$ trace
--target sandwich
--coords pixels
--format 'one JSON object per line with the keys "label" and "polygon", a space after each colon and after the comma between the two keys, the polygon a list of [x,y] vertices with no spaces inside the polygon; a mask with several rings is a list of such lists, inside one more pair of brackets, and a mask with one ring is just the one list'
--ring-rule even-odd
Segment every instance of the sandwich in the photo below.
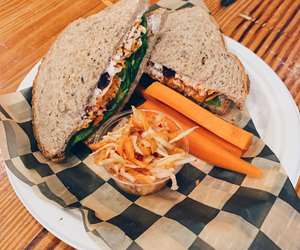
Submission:
{"label": "sandwich", "polygon": [[149,58],[149,54],[155,42],[164,13],[162,10],[150,14],[146,13],[147,7],[146,0],[122,0],[113,6],[85,19],[79,19],[70,24],[58,37],[42,61],[37,75],[33,85],[32,107],[33,111],[33,131],[40,150],[45,157],[54,161],[60,161],[66,158],[68,150],[79,142],[85,140],[107,120],[124,106],[136,86]]}
{"label": "sandwich", "polygon": [[205,7],[201,5],[172,12],[168,16],[161,31],[161,34],[155,47],[152,51],[150,59],[148,63],[147,72],[152,78],[159,81],[184,95],[204,107],[215,113],[222,115],[229,111],[234,104],[239,108],[243,107],[247,95],[249,91],[249,82],[248,77],[241,63],[237,57],[231,53],[227,51],[222,35],[218,26]]}

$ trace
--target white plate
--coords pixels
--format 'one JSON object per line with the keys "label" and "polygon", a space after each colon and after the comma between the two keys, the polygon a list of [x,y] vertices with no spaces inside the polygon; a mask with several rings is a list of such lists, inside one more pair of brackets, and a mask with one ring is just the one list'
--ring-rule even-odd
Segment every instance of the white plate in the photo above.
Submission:
{"label": "white plate", "polygon": [[[248,49],[235,41],[226,37],[225,39],[228,49],[239,57],[246,69],[249,75],[251,83],[250,93],[247,102],[247,107],[262,139],[269,145],[279,158],[281,162],[288,174],[294,186],[300,173],[300,149],[299,145],[300,137],[300,117],[298,109],[289,92],[278,76],[273,72],[271,68],[267,65],[258,57]],[[25,206],[33,216],[36,219],[48,230],[56,236],[70,245],[78,249],[106,249],[105,244],[99,247],[86,233],[78,211],[64,210],[50,202],[45,202],[36,195],[33,195],[31,188],[20,181],[9,172],[8,173],[9,179],[16,193]],[[38,65],[36,65],[26,77],[20,86],[20,89],[30,87],[37,72]]]}

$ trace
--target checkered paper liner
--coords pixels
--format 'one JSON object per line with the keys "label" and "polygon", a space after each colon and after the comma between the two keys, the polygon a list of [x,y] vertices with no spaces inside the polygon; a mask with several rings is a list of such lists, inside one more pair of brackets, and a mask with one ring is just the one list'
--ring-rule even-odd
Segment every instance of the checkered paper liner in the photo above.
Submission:
{"label": "checkered paper liner", "polygon": [[[86,231],[96,241],[103,240],[111,249],[249,249],[300,249],[300,202],[287,176],[278,159],[268,146],[260,139],[253,123],[247,114],[237,111],[232,113],[226,118],[254,134],[254,142],[244,157],[248,161],[261,167],[265,176],[261,179],[254,179],[204,163],[200,160],[185,165],[177,175],[179,188],[176,192],[169,189],[170,185],[158,193],[146,196],[137,196],[126,193],[119,189],[103,168],[95,166],[89,154],[89,149],[81,144],[76,147],[72,156],[63,164],[54,163],[45,159],[39,151],[32,132],[31,113],[31,88],[22,91],[0,96],[0,149],[6,165],[11,172],[21,180],[31,186],[34,192],[41,193],[46,202],[48,198],[64,208],[80,209]],[[162,0],[160,6],[175,9],[192,6],[198,1]],[[159,8],[155,4],[152,9]]]}

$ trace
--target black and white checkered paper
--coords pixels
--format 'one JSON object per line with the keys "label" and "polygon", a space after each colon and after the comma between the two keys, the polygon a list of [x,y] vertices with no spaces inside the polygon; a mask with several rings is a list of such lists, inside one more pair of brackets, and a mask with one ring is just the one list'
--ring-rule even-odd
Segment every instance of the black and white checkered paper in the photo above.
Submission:
{"label": "black and white checkered paper", "polygon": [[[175,191],[170,190],[169,186],[157,193],[146,196],[137,196],[126,193],[119,189],[103,168],[95,166],[89,154],[89,149],[82,144],[77,146],[72,157],[62,164],[54,163],[45,159],[38,150],[32,131],[31,116],[31,88],[23,91],[0,96],[0,149],[6,165],[15,176],[32,187],[34,192],[42,193],[45,200],[50,199],[64,208],[77,209],[81,211],[84,225],[87,231],[95,241],[102,240],[113,249],[202,249],[206,250],[215,249],[229,250],[240,249],[271,249],[300,249],[300,201],[278,159],[268,146],[261,140],[251,119],[243,114],[234,114],[235,123],[256,135],[253,144],[244,156],[245,159],[262,168],[264,177],[257,179],[209,165],[198,159],[192,165],[187,163],[177,175],[179,189]],[[197,1],[163,0],[159,5],[171,9],[193,6]],[[154,4],[153,8],[160,7]]]}

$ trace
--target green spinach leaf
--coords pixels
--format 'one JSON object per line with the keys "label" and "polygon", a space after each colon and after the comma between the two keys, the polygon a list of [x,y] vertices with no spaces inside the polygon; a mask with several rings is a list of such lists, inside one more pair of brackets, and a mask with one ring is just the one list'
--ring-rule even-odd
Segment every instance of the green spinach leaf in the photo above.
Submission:
{"label": "green spinach leaf", "polygon": [[221,105],[221,101],[219,96],[216,96],[216,97],[208,101],[205,101],[205,104],[211,106],[220,107]]}

